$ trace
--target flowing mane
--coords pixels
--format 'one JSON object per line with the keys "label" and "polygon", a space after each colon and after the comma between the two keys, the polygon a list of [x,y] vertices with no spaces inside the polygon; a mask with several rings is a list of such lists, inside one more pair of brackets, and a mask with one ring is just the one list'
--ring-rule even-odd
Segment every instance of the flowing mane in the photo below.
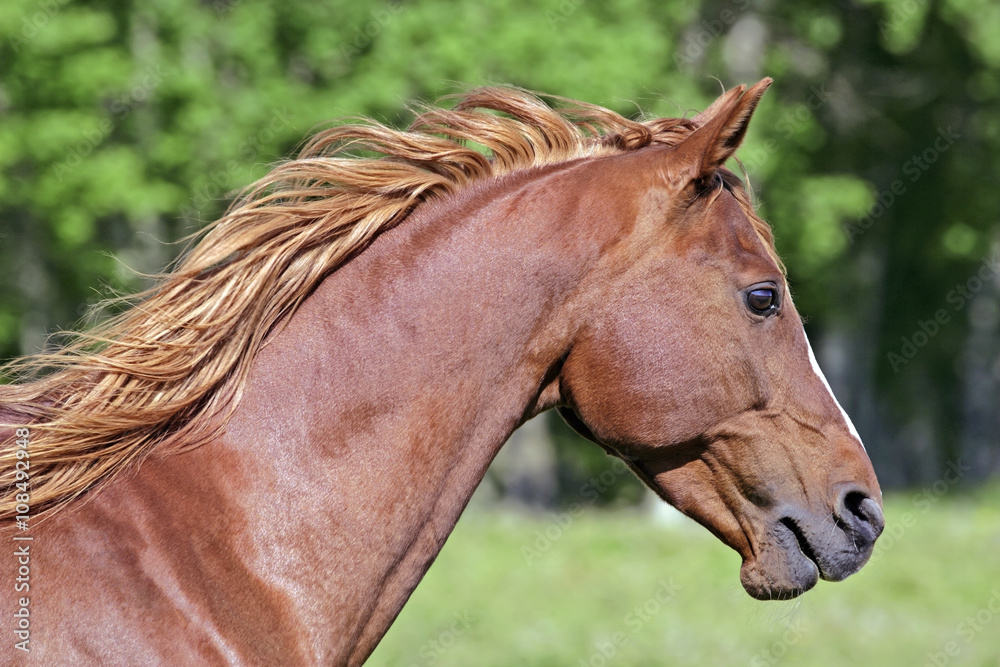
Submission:
{"label": "flowing mane", "polygon": [[[238,402],[253,359],[269,335],[288,319],[324,278],[369,244],[375,236],[399,223],[422,201],[446,196],[478,181],[557,162],[634,151],[653,144],[675,145],[697,128],[693,120],[664,118],[638,122],[600,107],[554,97],[554,109],[533,94],[517,89],[494,87],[468,91],[451,109],[424,107],[406,132],[369,121],[334,127],[312,137],[296,159],[284,162],[246,189],[221,218],[200,232],[185,255],[148,290],[111,303],[129,308],[86,333],[71,334],[70,343],[56,351],[9,362],[3,372],[20,383],[0,386],[0,420],[5,428],[30,428],[31,504],[33,515],[55,509],[131,468],[155,450],[175,451],[198,446],[219,436]],[[16,505],[15,466],[17,449],[12,431],[0,448],[1,518],[13,517]],[[777,260],[770,228],[754,213],[749,197],[736,177],[726,171],[722,178],[744,208],[772,256]]]}

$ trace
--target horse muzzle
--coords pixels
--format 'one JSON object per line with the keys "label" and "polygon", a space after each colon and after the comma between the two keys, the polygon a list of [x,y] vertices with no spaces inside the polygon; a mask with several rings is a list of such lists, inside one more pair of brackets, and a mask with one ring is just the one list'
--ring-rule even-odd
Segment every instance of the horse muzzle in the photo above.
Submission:
{"label": "horse muzzle", "polygon": [[741,581],[748,594],[762,600],[793,598],[812,588],[820,578],[830,581],[840,581],[858,571],[870,558],[875,542],[885,527],[881,504],[856,485],[846,485],[839,490],[832,508],[823,514],[788,505],[772,510],[768,528],[758,544],[756,558],[745,559],[741,572]]}

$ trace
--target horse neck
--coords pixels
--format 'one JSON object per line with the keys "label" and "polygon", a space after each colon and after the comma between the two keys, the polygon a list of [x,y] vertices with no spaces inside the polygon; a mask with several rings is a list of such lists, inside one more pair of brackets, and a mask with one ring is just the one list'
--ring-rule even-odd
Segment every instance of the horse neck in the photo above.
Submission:
{"label": "horse neck", "polygon": [[[352,664],[367,657],[435,557],[496,452],[520,422],[558,401],[557,370],[578,325],[581,286],[613,235],[610,210],[591,216],[610,229],[599,231],[576,219],[585,163],[546,169],[468,190],[443,202],[426,204],[326,280],[255,360],[240,404],[222,440],[186,454],[149,462],[136,478],[129,493],[156,494],[156,511],[191,517],[225,513],[226,538],[250,575],[290,602],[281,606],[291,627],[306,628],[308,651],[317,657],[350,655]],[[177,522],[159,519],[142,524],[194,531],[205,530],[203,519]],[[163,535],[164,544],[176,543],[176,535]]]}

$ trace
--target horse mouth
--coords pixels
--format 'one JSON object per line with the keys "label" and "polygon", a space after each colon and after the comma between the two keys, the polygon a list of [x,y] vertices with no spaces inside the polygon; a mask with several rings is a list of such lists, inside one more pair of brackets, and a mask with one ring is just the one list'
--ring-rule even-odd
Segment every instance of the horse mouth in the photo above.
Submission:
{"label": "horse mouth", "polygon": [[[782,517],[778,522],[779,526],[784,528],[794,539],[800,554],[814,565],[819,575],[825,578],[821,559],[812,546],[798,523],[792,517]],[[787,539],[782,541],[787,543]]]}
{"label": "horse mouth", "polygon": [[805,532],[793,518],[783,517],[771,526],[769,543],[753,559],[745,559],[740,574],[741,583],[748,594],[757,600],[787,600],[797,597],[814,587],[821,575],[821,558],[806,536]]}
{"label": "horse mouth", "polygon": [[820,578],[829,581],[841,581],[860,569],[871,555],[874,542],[881,529],[881,522],[877,530],[861,531],[835,519],[832,528],[829,524],[810,521],[810,517],[791,512],[782,516],[772,523],[766,543],[762,544],[756,558],[746,560],[741,571],[741,580],[748,594],[759,600],[777,600],[794,598],[812,588]]}

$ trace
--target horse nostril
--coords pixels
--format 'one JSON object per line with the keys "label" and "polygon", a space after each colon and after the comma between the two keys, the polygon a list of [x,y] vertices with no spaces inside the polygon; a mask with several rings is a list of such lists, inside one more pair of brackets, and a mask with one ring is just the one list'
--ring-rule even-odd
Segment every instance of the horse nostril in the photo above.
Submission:
{"label": "horse nostril", "polygon": [[836,512],[838,516],[848,527],[852,532],[862,535],[873,541],[881,534],[884,528],[884,515],[877,502],[862,492],[854,490],[843,495]]}

